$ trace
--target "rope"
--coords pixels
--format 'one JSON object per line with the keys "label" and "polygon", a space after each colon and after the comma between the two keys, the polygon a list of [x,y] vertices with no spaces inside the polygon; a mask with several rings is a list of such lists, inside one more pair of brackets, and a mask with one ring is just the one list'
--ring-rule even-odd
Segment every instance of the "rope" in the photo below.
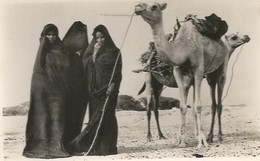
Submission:
{"label": "rope", "polygon": [[244,46],[245,45],[242,45],[240,50],[239,53],[238,53],[236,58],[232,66],[232,69],[230,81],[228,86],[226,94],[221,101],[222,103],[224,100],[228,95],[229,90],[233,79],[234,69],[234,67],[242,50]]}
{"label": "rope", "polygon": [[110,85],[112,81],[112,79],[114,75],[117,63],[118,63],[119,58],[121,54],[121,49],[122,49],[125,42],[126,38],[128,32],[133,19],[135,13],[133,13],[130,19],[130,21],[127,27],[123,40],[121,45],[120,48],[117,58],[115,62],[115,63],[112,74],[109,84]]}
{"label": "rope", "polygon": [[[85,154],[84,152],[84,156],[87,156],[89,154],[93,147],[96,141],[101,125],[102,122],[104,117],[105,109],[107,105],[109,98],[109,94],[106,99],[102,110],[102,114],[97,128],[94,138],[91,145],[89,149]],[[118,55],[115,62],[111,77],[109,82],[108,87],[110,86],[115,73],[116,68],[119,58],[121,54],[121,52],[120,52],[123,46],[126,39],[127,34],[129,30],[130,26],[132,22],[133,16],[134,18],[134,12],[132,15],[129,23],[125,34],[123,40],[123,41],[120,48]]]}

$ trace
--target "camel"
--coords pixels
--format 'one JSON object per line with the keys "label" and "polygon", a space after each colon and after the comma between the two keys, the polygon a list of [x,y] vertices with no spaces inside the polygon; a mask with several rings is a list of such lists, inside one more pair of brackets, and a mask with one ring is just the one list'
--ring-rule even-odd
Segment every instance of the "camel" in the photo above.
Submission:
{"label": "camel", "polygon": [[[145,64],[146,65],[143,69],[139,70],[135,70],[132,72],[138,73],[143,72],[147,72],[145,76],[145,82],[138,94],[139,95],[145,91],[146,88],[146,97],[147,101],[146,106],[148,126],[147,139],[148,142],[152,140],[152,137],[150,127],[151,114],[151,110],[153,110],[157,126],[158,131],[159,139],[166,139],[162,133],[160,128],[159,119],[159,113],[158,108],[160,105],[159,99],[163,90],[164,85],[173,87],[177,88],[177,85],[175,79],[170,79],[174,81],[172,82],[165,82],[163,83],[157,80],[156,77],[161,76],[159,73],[153,73],[156,71],[150,71],[152,70],[151,63],[154,59],[153,59],[156,53],[157,55],[153,42],[150,42],[150,45],[147,52],[145,54],[149,53],[149,57]],[[167,38],[168,42],[172,37],[173,35],[168,33]],[[170,71],[171,67],[169,67]],[[172,73],[171,76],[173,76]]]}
{"label": "camel", "polygon": [[208,145],[207,141],[202,129],[201,114],[202,109],[201,102],[201,84],[203,79],[205,75],[212,72],[218,68],[224,62],[225,56],[227,52],[227,48],[223,47],[224,43],[220,40],[219,41],[213,40],[200,34],[192,23],[191,21],[184,22],[176,37],[175,41],[171,42],[168,42],[165,36],[163,25],[162,11],[166,8],[167,4],[165,3],[160,4],[155,2],[152,6],[145,3],[141,3],[135,6],[135,13],[143,18],[151,27],[156,49],[162,56],[167,57],[170,61],[171,65],[175,66],[174,69],[174,76],[176,80],[180,93],[181,97],[180,107],[181,117],[181,121],[179,130],[178,135],[178,147],[186,147],[185,136],[186,115],[187,109],[187,98],[188,92],[192,84],[194,86],[193,91],[193,113],[195,121],[195,133],[197,137],[198,141],[198,148],[201,148],[203,145],[207,147]]}
{"label": "camel", "polygon": [[[156,51],[154,47],[154,43],[152,41],[148,49],[149,57],[146,63],[146,68],[149,70],[138,70],[132,71],[136,73],[137,73],[145,71],[147,72],[145,78],[145,82],[138,94],[139,96],[146,88],[147,90],[146,91],[147,105],[146,103],[147,109],[146,107],[147,115],[148,126],[147,139],[148,142],[152,140],[152,137],[150,127],[151,114],[151,110],[153,110],[157,126],[158,131],[159,139],[166,139],[163,135],[160,128],[159,119],[159,114],[158,110],[159,104],[159,99],[161,95],[163,88],[163,84],[158,81],[154,76],[151,71],[151,63],[153,60],[154,54],[156,54]],[[172,35],[170,35],[169,38],[170,39]],[[147,86],[148,88],[145,87]]]}
{"label": "camel", "polygon": [[[221,101],[226,78],[227,74],[227,69],[229,60],[234,50],[243,44],[249,42],[250,38],[246,35],[242,36],[238,34],[230,34],[227,36],[225,36],[225,40],[224,42],[225,46],[228,50],[227,51],[226,57],[222,65],[217,69],[213,72],[208,74],[205,76],[210,87],[212,104],[212,116],[210,132],[207,141],[209,142],[213,142],[213,135],[214,123],[216,111],[218,109],[219,131],[218,135],[220,142],[222,139],[221,120],[222,106],[222,101]],[[138,94],[140,94],[146,90],[147,106],[147,113],[148,127],[147,140],[150,141],[152,140],[152,136],[150,130],[151,109],[152,111],[153,109],[155,117],[158,131],[159,139],[165,139],[161,131],[159,121],[159,114],[158,109],[160,105],[159,102],[162,91],[164,86],[172,88],[178,88],[174,77],[172,77],[173,81],[173,85],[171,86],[162,82],[156,78],[155,73],[153,73],[149,70],[140,70],[146,72],[145,77],[145,81],[144,85],[141,89]],[[218,86],[218,103],[217,105],[216,100],[215,96],[216,92],[215,89],[217,84]],[[148,65],[151,64],[151,60],[154,55],[151,55],[147,62]],[[192,79],[186,79],[188,84],[192,83]],[[151,50],[147,51],[150,52],[154,52]]]}
{"label": "camel", "polygon": [[[206,76],[207,81],[210,87],[211,98],[212,104],[211,109],[212,107],[212,118],[211,123],[210,130],[207,141],[209,142],[213,142],[213,135],[215,116],[217,110],[218,116],[218,120],[219,130],[218,137],[221,142],[223,140],[222,136],[223,136],[221,125],[222,104],[222,98],[223,90],[225,85],[227,74],[227,69],[229,60],[232,54],[236,48],[250,41],[250,39],[248,35],[241,36],[237,34],[231,34],[227,36],[225,36],[225,40],[224,44],[227,49],[227,53],[225,59],[223,63],[218,69],[211,73],[208,73]],[[216,85],[218,88],[217,87],[218,92],[217,99],[218,102],[216,102]]]}
{"label": "camel", "polygon": [[[145,82],[146,88],[147,108],[146,106],[147,116],[148,125],[147,140],[148,142],[152,140],[152,137],[150,127],[151,114],[151,110],[153,110],[157,126],[159,139],[166,139],[161,131],[159,121],[159,114],[158,110],[159,104],[159,99],[163,90],[163,84],[157,81],[151,73],[152,72],[148,72],[147,74],[146,72]],[[142,89],[144,89],[143,87]],[[140,91],[139,93],[141,93]]]}

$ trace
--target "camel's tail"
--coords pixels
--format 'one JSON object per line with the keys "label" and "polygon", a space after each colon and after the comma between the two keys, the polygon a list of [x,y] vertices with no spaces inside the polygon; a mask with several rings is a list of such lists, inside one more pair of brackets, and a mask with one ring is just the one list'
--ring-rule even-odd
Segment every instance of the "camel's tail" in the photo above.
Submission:
{"label": "camel's tail", "polygon": [[138,95],[142,94],[145,90],[146,86],[146,83],[144,83],[144,84],[138,93]]}

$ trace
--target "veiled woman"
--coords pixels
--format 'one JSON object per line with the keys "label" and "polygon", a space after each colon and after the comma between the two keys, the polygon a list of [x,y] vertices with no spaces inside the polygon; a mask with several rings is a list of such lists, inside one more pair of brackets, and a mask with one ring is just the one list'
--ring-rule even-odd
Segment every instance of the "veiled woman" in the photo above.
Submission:
{"label": "veiled woman", "polygon": [[[122,77],[121,72],[122,68],[122,64],[121,57],[119,54],[119,49],[115,45],[109,34],[109,33],[106,27],[102,25],[98,25],[94,30],[93,35],[93,39],[90,44],[86,51],[83,62],[85,73],[87,77],[88,82],[89,102],[89,122],[87,127],[83,130],[81,134],[74,139],[70,144],[70,148],[69,150],[73,155],[81,154],[88,151],[94,139],[95,134],[101,117],[102,112],[104,112],[103,120],[93,147],[91,150],[90,155],[102,155],[117,154],[117,145],[118,129],[115,111],[119,89]],[[117,59],[119,60],[116,65],[113,78],[110,85],[109,84],[115,64]],[[104,103],[108,97],[108,103],[104,111],[103,109]]]}
{"label": "veiled woman", "polygon": [[64,48],[69,54],[70,68],[71,69],[69,85],[69,90],[68,107],[66,111],[66,124],[65,129],[64,140],[65,148],[68,143],[78,135],[80,134],[82,127],[87,105],[88,99],[86,88],[86,81],[84,77],[83,70],[82,57],[83,59],[84,50],[87,48],[88,44],[87,26],[79,21],[75,21],[72,25],[62,40]]}
{"label": "veiled woman", "polygon": [[44,28],[41,34],[40,43],[34,66],[31,83],[30,107],[28,116],[28,120],[26,128],[26,145],[23,152],[23,156],[31,158],[57,158],[68,157],[69,155],[63,147],[63,137],[65,121],[65,111],[68,92],[69,62],[68,55],[64,52],[61,41],[58,35],[58,28],[52,24],[47,24]]}

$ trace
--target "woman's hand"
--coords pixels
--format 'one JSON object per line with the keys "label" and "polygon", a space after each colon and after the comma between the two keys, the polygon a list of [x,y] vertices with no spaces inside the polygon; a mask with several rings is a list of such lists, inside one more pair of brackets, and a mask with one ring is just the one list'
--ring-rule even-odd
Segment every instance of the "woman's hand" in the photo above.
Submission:
{"label": "woman's hand", "polygon": [[46,40],[46,36],[41,36],[39,40],[40,40],[40,43],[44,43]]}
{"label": "woman's hand", "polygon": [[101,47],[101,45],[97,43],[94,45],[93,61],[94,63],[96,58],[98,52]]}
{"label": "woman's hand", "polygon": [[108,86],[107,95],[110,96],[115,90],[115,83],[111,83],[109,87]]}
{"label": "woman's hand", "polygon": [[97,43],[94,45],[94,53],[97,53],[101,47],[101,45]]}

